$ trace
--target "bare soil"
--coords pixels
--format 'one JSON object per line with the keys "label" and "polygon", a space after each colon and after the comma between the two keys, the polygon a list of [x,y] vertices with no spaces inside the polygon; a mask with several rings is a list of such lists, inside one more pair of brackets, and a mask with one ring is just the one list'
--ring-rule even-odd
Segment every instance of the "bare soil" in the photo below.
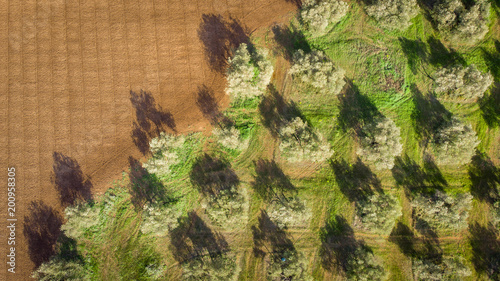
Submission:
{"label": "bare soil", "polygon": [[[225,81],[222,73],[231,48],[246,40],[251,33],[274,23],[286,23],[296,8],[296,1],[278,0],[221,0],[180,1],[136,0],[68,1],[54,0],[49,1],[33,0],[15,1],[1,0],[0,5],[0,163],[2,189],[7,184],[7,167],[16,167],[17,201],[16,216],[18,220],[16,274],[6,274],[6,198],[2,196],[0,243],[2,256],[0,280],[27,280],[35,265],[45,260],[50,252],[58,229],[52,226],[61,224],[63,207],[79,199],[84,199],[103,192],[136,159],[143,159],[149,140],[163,130],[179,133],[209,130],[210,124],[205,113],[204,104],[199,102],[198,90],[209,91],[218,108],[226,107],[228,100],[224,93]],[[29,225],[21,228],[24,217]]]}

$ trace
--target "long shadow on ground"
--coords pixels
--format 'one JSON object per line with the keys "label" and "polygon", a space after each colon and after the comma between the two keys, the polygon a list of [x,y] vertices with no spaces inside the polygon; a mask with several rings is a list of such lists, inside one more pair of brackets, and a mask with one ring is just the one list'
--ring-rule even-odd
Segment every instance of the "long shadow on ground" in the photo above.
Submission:
{"label": "long shadow on ground", "polygon": [[336,181],[342,193],[352,202],[367,200],[369,196],[373,195],[374,191],[380,193],[382,192],[380,181],[372,171],[358,158],[354,164],[350,164],[344,160],[337,160],[330,163],[335,175]]}
{"label": "long shadow on ground", "polygon": [[277,254],[285,252],[296,251],[292,241],[284,230],[280,228],[273,222],[272,222],[267,213],[263,210],[261,210],[257,226],[252,226],[252,230],[254,246],[253,250],[255,255],[258,257],[262,257],[268,254]]}
{"label": "long shadow on ground", "polygon": [[337,120],[341,129],[345,132],[352,130],[358,135],[361,133],[361,128],[365,125],[374,121],[377,117],[381,117],[382,115],[371,101],[365,96],[360,93],[358,87],[349,80],[347,80],[347,85],[344,93],[339,95],[340,107],[339,115]]}
{"label": "long shadow on ground", "polygon": [[142,91],[138,93],[130,90],[130,100],[136,112],[136,121],[133,122],[133,126],[132,137],[135,144],[142,153],[146,154],[149,148],[149,143],[151,139],[156,137],[168,129],[175,131],[175,122],[172,114],[161,107],[162,106],[157,105],[155,100],[151,93],[140,90]]}
{"label": "long shadow on ground", "polygon": [[254,190],[262,199],[268,202],[273,200],[277,200],[283,203],[287,202],[288,199],[296,195],[297,190],[290,180],[288,176],[286,176],[274,160],[268,160],[260,159],[254,163],[255,167],[255,174],[254,179],[251,183]]}
{"label": "long shadow on ground", "polygon": [[141,162],[132,157],[129,157],[129,163],[130,171],[129,175],[130,187],[131,201],[135,207],[141,209],[145,203],[156,204],[166,204],[176,200],[169,196],[162,182],[158,179],[156,175],[150,173],[144,168],[142,166]]}
{"label": "long shadow on ground", "polygon": [[430,157],[425,157],[423,166],[419,165],[407,155],[402,156],[404,157],[397,156],[395,160],[395,164],[392,170],[392,174],[398,187],[402,187],[407,195],[411,197],[415,194],[425,193],[426,194],[432,194],[437,190],[441,190],[448,185],[441,172],[437,166]]}
{"label": "long shadow on ground", "polygon": [[229,246],[222,234],[212,230],[196,213],[192,211],[185,217],[180,220],[179,226],[170,232],[171,242],[171,249],[175,259],[179,262],[184,262],[191,259],[207,255],[213,258],[229,251]]}
{"label": "long shadow on ground", "polygon": [[282,125],[291,120],[295,117],[303,117],[297,105],[292,101],[287,101],[277,90],[273,85],[268,85],[268,94],[263,97],[261,102],[259,105],[259,111],[261,115],[263,125],[270,130],[271,134],[276,137],[277,136]]}
{"label": "long shadow on ground", "polygon": [[91,194],[92,184],[90,178],[84,175],[79,164],[75,159],[58,152],[53,152],[53,170],[52,181],[59,194],[60,203],[65,207],[71,205],[77,201],[87,201],[92,200],[92,192]]}
{"label": "long shadow on ground", "polygon": [[227,66],[227,60],[231,55],[233,50],[238,47],[242,43],[250,43],[248,35],[248,30],[237,20],[231,17],[228,19],[224,19],[221,15],[209,14],[202,14],[202,23],[201,21],[198,31],[198,37],[202,42],[204,47],[205,55],[212,69],[221,73],[223,73]]}
{"label": "long shadow on ground", "polygon": [[29,205],[27,210],[28,215],[24,216],[24,226],[23,233],[28,245],[28,252],[30,258],[36,267],[40,266],[43,262],[47,262],[56,252],[55,246],[61,230],[60,229],[63,219],[61,215],[54,209],[41,201],[32,201]]}
{"label": "long shadow on ground", "polygon": [[492,225],[484,226],[475,223],[469,226],[469,231],[470,235],[469,240],[472,250],[472,262],[476,271],[487,275],[492,280],[499,280],[500,276],[500,240],[498,239],[499,231],[494,227]]}
{"label": "long shadow on ground", "polygon": [[411,89],[413,95],[412,99],[414,105],[414,109],[411,115],[414,125],[415,130],[422,140],[424,146],[436,132],[446,124],[451,121],[452,114],[431,94],[424,96],[416,86],[412,84]]}
{"label": "long shadow on ground", "polygon": [[235,172],[231,167],[230,163],[221,159],[205,154],[195,161],[190,176],[192,184],[199,189],[199,191],[205,195],[217,196],[222,190],[229,190],[233,187],[239,185],[239,179]]}
{"label": "long shadow on ground", "polygon": [[474,197],[486,202],[492,204],[498,200],[500,200],[500,169],[497,168],[485,153],[477,151],[476,155],[472,157],[472,160],[469,166],[468,174],[471,181],[471,193]]}

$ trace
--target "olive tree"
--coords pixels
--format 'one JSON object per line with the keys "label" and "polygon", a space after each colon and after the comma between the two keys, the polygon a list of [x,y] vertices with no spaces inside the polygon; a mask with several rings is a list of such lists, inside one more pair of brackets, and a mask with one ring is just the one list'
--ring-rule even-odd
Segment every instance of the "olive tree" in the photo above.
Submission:
{"label": "olive tree", "polygon": [[233,57],[229,58],[229,66],[227,72],[227,79],[228,85],[225,92],[230,95],[235,100],[241,100],[260,96],[265,92],[266,88],[270,81],[273,71],[273,67],[271,63],[267,58],[266,52],[252,48],[243,42],[236,50]]}
{"label": "olive tree", "polygon": [[162,132],[159,137],[153,138],[150,142],[150,151],[153,155],[142,165],[150,174],[165,175],[171,173],[171,166],[179,163],[178,154],[176,150],[182,147],[185,141],[185,136],[177,136],[170,134]]}
{"label": "olive tree", "polygon": [[456,100],[462,100],[466,101],[475,100],[482,97],[493,82],[493,76],[489,73],[482,73],[473,65],[465,67],[459,65],[451,67],[439,69],[435,74],[435,92],[449,98]]}
{"label": "olive tree", "polygon": [[226,254],[219,254],[214,256],[201,256],[193,259],[182,264],[183,273],[182,274],[183,280],[194,281],[204,280],[209,281],[227,281],[236,280],[238,273],[235,258]]}
{"label": "olive tree", "polygon": [[77,203],[77,204],[69,206],[64,211],[66,223],[61,226],[61,230],[64,230],[65,235],[76,240],[79,240],[83,238],[86,230],[98,224],[99,222],[99,218],[100,208],[96,206],[93,206],[89,203]]}
{"label": "olive tree", "polygon": [[248,211],[249,203],[246,192],[246,189],[238,189],[234,186],[229,189],[222,190],[216,195],[210,195],[206,197],[202,203],[202,205],[205,209],[208,216],[215,224],[226,229],[243,227],[246,223],[248,218]]}
{"label": "olive tree", "polygon": [[365,8],[366,13],[380,23],[384,27],[390,29],[406,29],[411,25],[410,20],[418,14],[418,6],[416,0],[375,0],[371,5],[367,5]]}
{"label": "olive tree", "polygon": [[302,22],[309,31],[314,37],[325,35],[331,29],[333,25],[337,23],[348,13],[349,5],[343,1],[337,0],[308,0],[303,3],[300,15]]}
{"label": "olive tree", "polygon": [[306,201],[302,201],[297,197],[293,197],[285,203],[277,200],[272,201],[267,208],[267,213],[269,217],[277,226],[281,228],[296,227],[307,227],[308,224],[312,216],[312,212],[308,206]]}
{"label": "olive tree", "polygon": [[352,258],[347,261],[346,275],[349,280],[363,281],[374,280],[385,280],[387,275],[381,262],[379,258],[375,256],[372,252],[368,250],[365,246],[362,245],[357,247],[352,255]]}
{"label": "olive tree", "polygon": [[147,234],[151,234],[157,236],[166,236],[170,231],[178,226],[178,218],[181,216],[182,212],[175,204],[167,204],[162,206],[157,204],[145,204],[143,208],[142,217],[143,220],[140,228],[143,233]]}
{"label": "olive tree", "polygon": [[293,248],[291,249],[286,249],[286,250],[274,253],[270,256],[270,260],[268,268],[268,280],[276,281],[289,280],[295,280],[312,281],[313,279],[307,271],[307,261],[304,256],[304,255],[298,252]]}
{"label": "olive tree", "polygon": [[475,132],[470,125],[465,125],[456,118],[452,118],[451,122],[450,122],[437,131],[433,138],[431,145],[437,162],[438,164],[455,165],[465,164],[469,163],[472,157],[475,153],[475,149],[480,142]]}
{"label": "olive tree", "polygon": [[411,203],[414,211],[414,214],[417,219],[417,228],[423,228],[424,224],[418,223],[422,221],[434,228],[439,229],[448,229],[458,231],[467,227],[467,219],[469,215],[469,211],[471,207],[472,197],[471,193],[462,193],[455,196],[450,196],[440,191],[436,191],[436,193],[432,195],[420,195],[415,197]]}
{"label": "olive tree", "polygon": [[87,272],[81,264],[77,262],[73,261],[67,261],[63,259],[58,259],[53,258],[49,262],[43,263],[34,271],[31,277],[37,280],[42,281],[61,281],[65,280],[84,281],[90,281],[91,279]]}
{"label": "olive tree", "polygon": [[355,226],[373,232],[386,235],[390,233],[394,226],[397,218],[402,214],[398,200],[394,196],[386,194],[374,194],[367,199],[356,202],[356,213]]}
{"label": "olive tree", "polygon": [[342,68],[334,65],[322,51],[313,51],[307,54],[302,50],[297,50],[293,56],[293,66],[289,69],[295,81],[299,81],[312,88],[319,93],[336,95],[340,93],[345,84],[344,78],[345,72]]}
{"label": "olive tree", "polygon": [[280,128],[279,133],[281,140],[279,148],[283,156],[290,162],[310,161],[315,162],[321,162],[332,156],[333,152],[330,148],[329,144],[325,141],[323,139],[321,135],[314,134],[306,122],[299,117],[295,117],[295,118],[287,122]]}
{"label": "olive tree", "polygon": [[212,134],[216,137],[218,142],[223,146],[230,149],[239,150],[244,150],[248,145],[248,140],[243,140],[241,136],[240,132],[236,127],[232,126],[224,126],[222,127],[217,127],[213,129]]}
{"label": "olive tree", "polygon": [[375,119],[363,127],[361,131],[360,146],[357,152],[362,160],[374,164],[377,169],[392,169],[395,157],[400,155],[402,151],[402,147],[400,134],[400,130],[392,120],[384,117],[380,117]]}
{"label": "olive tree", "polygon": [[462,280],[466,277],[472,274],[471,270],[464,264],[464,259],[460,257],[458,258],[447,257],[442,259],[442,261],[437,261],[426,259],[414,259],[412,262],[412,266],[413,274],[416,280],[434,280],[438,281],[443,280]]}
{"label": "olive tree", "polygon": [[461,0],[441,0],[433,6],[430,14],[436,24],[439,31],[441,32],[451,40],[455,40],[473,43],[483,39],[488,31],[490,4],[487,0],[475,0],[473,5],[471,5],[468,9]]}

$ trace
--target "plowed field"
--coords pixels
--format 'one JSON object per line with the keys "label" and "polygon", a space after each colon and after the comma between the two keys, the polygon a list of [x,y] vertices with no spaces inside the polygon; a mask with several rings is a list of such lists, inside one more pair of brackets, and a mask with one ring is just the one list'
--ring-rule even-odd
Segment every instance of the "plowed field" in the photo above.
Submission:
{"label": "plowed field", "polygon": [[[2,256],[0,280],[27,280],[40,253],[30,252],[22,227],[24,217],[29,216],[28,207],[32,201],[42,200],[50,212],[62,212],[63,206],[75,198],[62,198],[55,185],[71,184],[73,177],[81,180],[82,188],[88,188],[93,194],[102,192],[112,180],[119,178],[122,172],[128,168],[130,156],[141,158],[149,139],[162,130],[179,132],[202,131],[210,127],[201,107],[197,89],[209,89],[220,107],[228,103],[223,91],[225,81],[221,70],[230,47],[245,40],[243,35],[278,22],[286,21],[296,8],[293,1],[279,0],[202,0],[198,1],[166,0],[106,0],[94,1],[26,0],[16,1],[1,0],[0,5],[0,178],[2,189],[7,185],[7,167],[15,166],[17,187],[16,274],[6,274],[6,223],[7,199],[2,194],[2,229],[1,234]],[[42,243],[50,244],[47,237],[41,235]],[[72,169],[68,177],[65,169]]]}

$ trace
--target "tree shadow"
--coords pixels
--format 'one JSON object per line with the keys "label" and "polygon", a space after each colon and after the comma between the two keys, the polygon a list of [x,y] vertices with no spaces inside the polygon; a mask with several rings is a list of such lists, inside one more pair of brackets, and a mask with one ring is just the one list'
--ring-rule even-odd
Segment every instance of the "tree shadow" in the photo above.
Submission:
{"label": "tree shadow", "polygon": [[497,168],[486,154],[476,151],[476,155],[472,157],[468,170],[469,177],[471,181],[471,193],[474,197],[491,204],[495,203],[498,200],[500,200],[500,169]]}
{"label": "tree shadow", "polygon": [[376,117],[382,116],[374,104],[370,100],[369,98],[361,94],[356,86],[349,80],[347,80],[347,89],[344,94],[339,95],[340,107],[340,111],[337,120],[341,129],[345,132],[352,130],[358,135],[361,133],[361,128],[366,124],[373,122]]}
{"label": "tree shadow", "polygon": [[363,201],[368,199],[368,197],[374,194],[374,191],[382,194],[381,182],[373,172],[358,158],[354,164],[350,164],[344,160],[340,160],[332,161],[330,164],[334,172],[336,180],[341,192],[352,202]]}
{"label": "tree shadow", "polygon": [[428,59],[429,53],[427,47],[425,43],[419,39],[413,40],[408,39],[404,37],[399,37],[400,46],[407,59],[407,62],[411,69],[413,74],[416,74],[418,70],[418,66],[420,66],[421,61],[426,62]]}
{"label": "tree shadow", "polygon": [[417,257],[421,259],[425,259],[433,261],[435,263],[441,263],[442,259],[443,251],[440,245],[439,239],[435,229],[431,226],[424,220],[420,218],[416,218],[415,227],[422,236],[420,238],[421,246],[417,252]]}
{"label": "tree shadow", "polygon": [[151,139],[157,137],[168,128],[176,132],[175,126],[175,122],[172,114],[156,104],[155,100],[151,93],[142,90],[139,94],[130,90],[130,100],[136,112],[136,121],[133,122],[133,126],[132,137],[135,144],[141,152],[141,153],[146,154],[149,148],[149,143]]}
{"label": "tree shadow", "polygon": [[41,201],[32,201],[28,207],[28,215],[24,216],[23,229],[23,233],[28,245],[28,252],[31,260],[35,265],[37,267],[43,263],[49,261],[50,257],[56,253],[56,243],[61,231],[60,228],[62,224],[62,216],[54,209]]}
{"label": "tree shadow", "polygon": [[412,230],[406,225],[400,222],[398,222],[394,227],[389,236],[388,240],[393,243],[397,245],[403,254],[407,256],[415,257],[417,254],[415,242],[416,238]]}
{"label": "tree shadow", "polygon": [[411,114],[411,117],[414,122],[414,126],[415,130],[425,144],[442,126],[450,122],[452,114],[436,99],[434,95],[430,94],[424,97],[416,85],[412,85],[411,90],[413,94],[412,100],[414,105],[414,110]]}
{"label": "tree shadow", "polygon": [[432,194],[437,190],[441,190],[448,185],[441,172],[437,166],[430,157],[424,157],[424,163],[422,167],[412,160],[407,154],[402,157],[398,156],[395,160],[395,164],[392,170],[392,174],[398,187],[404,188],[406,195],[410,197],[417,193]]}
{"label": "tree shadow", "polygon": [[427,41],[429,48],[429,52],[428,61],[431,65],[439,67],[444,67],[456,65],[460,65],[465,66],[466,62],[462,56],[457,52],[451,48],[446,48],[440,40],[434,37],[430,37]]}
{"label": "tree shadow", "polygon": [[320,242],[321,240],[320,255],[321,261],[323,266],[326,270],[331,271],[338,269],[345,271],[349,270],[349,264],[351,260],[356,259],[357,254],[356,253],[358,248],[362,247],[371,252],[371,250],[366,246],[362,240],[355,240],[354,231],[343,217],[337,215],[335,218],[327,221],[320,231]]}
{"label": "tree shadow", "polygon": [[[482,112],[483,119],[484,119],[488,126],[493,128],[500,126],[500,82],[495,82],[493,87],[490,89],[490,93],[480,98],[479,102],[479,106]],[[498,63],[500,64],[500,59]]]}
{"label": "tree shadow", "polygon": [[196,258],[208,255],[212,260],[230,250],[229,246],[223,235],[213,230],[193,211],[190,211],[187,216],[180,219],[179,226],[170,232],[170,239],[171,243],[170,248],[176,260],[181,263]]}
{"label": "tree shadow", "polygon": [[283,96],[277,91],[273,84],[268,85],[268,94],[263,97],[259,106],[259,111],[261,115],[263,125],[270,130],[271,134],[275,137],[277,136],[282,125],[296,117],[303,117],[300,111],[295,102],[285,100]]}
{"label": "tree shadow", "polygon": [[77,201],[92,201],[92,184],[90,178],[84,175],[78,162],[74,159],[58,152],[53,152],[53,172],[51,180],[59,194],[59,199],[64,208],[65,206],[71,205]]}
{"label": "tree shadow", "polygon": [[61,260],[68,261],[74,261],[83,263],[84,261],[84,257],[78,252],[78,248],[77,241],[65,235],[64,232],[61,232],[58,239],[57,238],[56,246],[57,258]]}
{"label": "tree shadow", "polygon": [[215,97],[213,90],[209,88],[205,85],[200,86],[202,87],[198,87],[198,90],[196,94],[196,103],[198,107],[204,116],[204,117],[208,119],[212,125],[217,125],[221,127],[228,126],[232,125],[232,121],[221,113],[219,110],[219,106]]}
{"label": "tree shadow", "polygon": [[263,199],[268,202],[275,200],[277,200],[284,204],[286,204],[291,197],[296,196],[297,190],[274,160],[269,161],[269,160],[260,159],[254,163],[256,176],[251,184],[254,191]]}
{"label": "tree shadow", "polygon": [[500,78],[500,41],[496,40],[495,40],[494,44],[495,46],[495,50],[491,52],[485,48],[481,48],[482,54],[483,52],[483,57],[488,68],[493,75],[496,79]]}
{"label": "tree shadow", "polygon": [[231,188],[237,186],[240,182],[238,177],[232,168],[229,162],[211,156],[207,154],[205,154],[197,159],[196,160],[190,174],[190,178],[193,185],[198,188],[198,190],[206,196],[217,196],[222,190],[231,190]]}
{"label": "tree shadow", "polygon": [[150,173],[144,168],[142,166],[141,162],[132,157],[129,157],[129,166],[130,170],[129,175],[131,201],[136,208],[141,209],[147,203],[155,205],[163,205],[175,201],[175,199],[169,196],[162,182],[158,179],[156,175]]}
{"label": "tree shadow", "polygon": [[292,61],[294,52],[299,49],[303,50],[306,54],[307,53],[311,52],[311,47],[302,31],[294,26],[278,25],[274,25],[271,29],[274,35],[274,39],[278,44],[283,55],[288,61]]}
{"label": "tree shadow", "polygon": [[231,56],[233,49],[237,48],[242,43],[249,44],[248,30],[237,20],[231,17],[227,20],[220,15],[210,14],[203,14],[201,22],[198,31],[198,37],[202,42],[204,47],[205,55],[212,69],[221,73],[223,73],[227,66],[227,59]]}
{"label": "tree shadow", "polygon": [[469,231],[470,235],[469,240],[472,250],[472,258],[471,260],[477,273],[485,274],[492,280],[500,280],[500,240],[498,239],[499,231],[494,227],[491,224],[487,226],[482,226],[476,222],[469,226]]}
{"label": "tree shadow", "polygon": [[303,0],[285,0],[285,2],[291,3],[295,5],[296,6],[298,7],[296,8],[301,8],[302,4],[303,4],[302,1]]}
{"label": "tree shadow", "polygon": [[295,252],[295,248],[292,241],[284,230],[280,228],[273,222],[272,222],[265,210],[261,210],[260,215],[258,219],[258,225],[251,227],[253,238],[254,247],[253,248],[254,255],[261,258],[267,254],[271,254],[274,256],[278,256],[285,252]]}
{"label": "tree shadow", "polygon": [[441,248],[436,234],[432,230],[422,233],[424,235],[420,237],[415,236],[414,232],[407,226],[399,221],[393,229],[388,239],[391,242],[397,245],[403,254],[410,257],[429,260],[439,264],[442,260],[442,256],[443,252]]}

